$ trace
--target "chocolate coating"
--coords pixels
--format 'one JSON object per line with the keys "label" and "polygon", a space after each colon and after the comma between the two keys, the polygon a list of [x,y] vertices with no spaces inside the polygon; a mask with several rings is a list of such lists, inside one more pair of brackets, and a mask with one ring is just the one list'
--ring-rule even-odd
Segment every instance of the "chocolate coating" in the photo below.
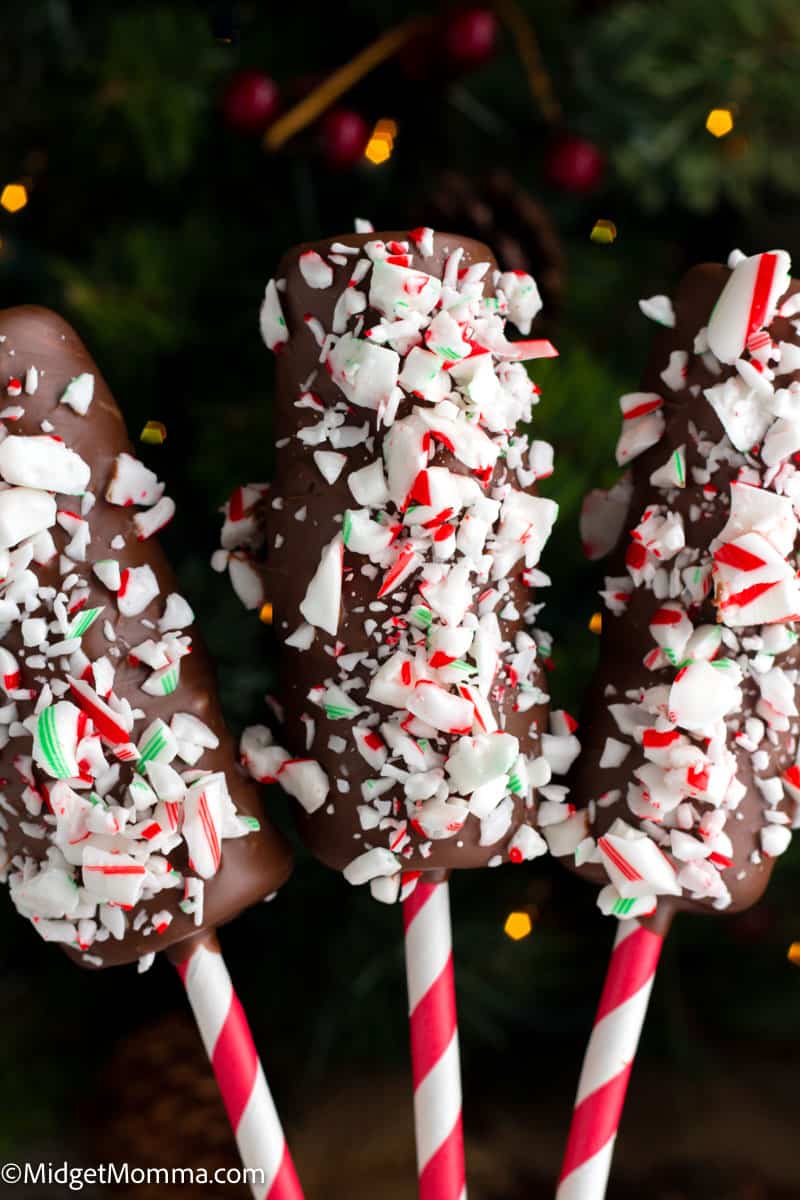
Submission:
{"label": "chocolate coating", "polygon": [[[723,366],[715,375],[692,350],[695,336],[707,321],[731,272],[719,264],[705,264],[692,269],[681,283],[673,300],[676,325],[659,331],[642,383],[643,391],[659,393],[664,399],[665,432],[659,442],[635,460],[632,467],[633,491],[620,540],[604,570],[609,577],[624,575],[628,536],[649,504],[665,503],[664,492],[650,484],[650,476],[679,446],[686,446],[686,486],[666,503],[683,517],[687,546],[706,550],[728,520],[727,495],[740,467],[724,460],[711,478],[724,502],[704,505],[703,487],[692,478],[692,469],[707,466],[689,427],[691,423],[716,445],[725,432],[712,406],[701,391],[692,396],[692,387],[708,388],[736,374],[736,368]],[[675,672],[672,666],[649,672],[642,660],[655,644],[647,625],[661,603],[649,588],[636,587],[623,614],[604,613],[600,661],[585,705],[583,749],[570,777],[575,803],[582,808],[609,790],[621,789],[621,798],[609,807],[597,807],[591,833],[600,838],[618,817],[636,825],[624,798],[634,770],[645,762],[640,747],[635,747],[619,767],[600,768],[600,760],[607,737],[620,737],[608,703],[624,700],[626,692],[672,682]],[[751,677],[742,683],[743,705],[737,721],[728,720],[728,746],[735,753],[738,779],[747,790],[735,813],[730,815],[725,828],[733,843],[733,864],[721,873],[732,899],[729,906],[719,911],[709,899],[661,896],[651,926],[664,931],[676,911],[736,913],[756,904],[767,887],[775,861],[761,852],[759,837],[764,825],[764,802],[755,781],[779,775],[794,762],[799,722],[794,718],[788,731],[777,733],[773,742],[761,742],[769,761],[765,769],[756,771],[750,753],[735,742],[729,731],[754,715],[760,692]],[[665,387],[661,374],[676,349],[690,353],[684,385],[676,390]],[[712,595],[688,613],[695,626],[719,620]],[[789,321],[776,316],[769,328],[773,341],[797,341]],[[609,882],[601,866],[587,865],[579,873],[598,884]],[[791,671],[800,665],[796,646],[780,656],[779,665]],[[779,376],[784,387],[799,376],[797,372]],[[693,506],[704,506],[700,520],[689,513]],[[753,627],[735,630],[740,637],[757,632]],[[796,294],[800,285],[792,284],[788,294]],[[788,812],[785,800],[779,807]]]}
{"label": "chocolate coating", "polygon": [[[308,385],[327,409],[343,399],[341,391],[319,366],[320,348],[303,326],[304,315],[311,313],[330,331],[334,307],[351,274],[353,259],[334,267],[334,285],[324,290],[310,288],[299,268],[300,256],[311,249],[328,259],[334,241],[358,248],[373,240],[408,241],[407,230],[340,236],[293,248],[282,260],[275,277],[287,283],[280,299],[290,336],[278,355],[275,435],[278,446],[276,478],[266,508],[267,558],[266,589],[273,606],[274,627],[281,642],[279,700],[285,714],[281,738],[292,756],[316,758],[331,779],[345,778],[350,791],[337,795],[334,785],[325,805],[311,816],[296,806],[300,833],[309,849],[328,866],[341,870],[366,846],[389,846],[391,831],[362,830],[357,810],[363,784],[376,774],[356,750],[346,728],[309,704],[308,692],[333,674],[330,652],[334,640],[319,631],[311,649],[303,652],[286,645],[284,640],[300,623],[299,607],[322,550],[341,529],[341,515],[355,504],[346,476],[379,458],[386,430],[377,428],[375,411],[353,407],[347,421],[358,426],[368,421],[370,442],[348,449],[346,468],[331,486],[323,479],[308,448],[297,439],[298,430],[315,422],[317,415],[295,405],[301,390]],[[500,842],[480,846],[481,823],[471,815],[456,836],[430,842],[427,858],[418,847],[429,840],[409,825],[410,853],[403,853],[404,871],[433,871],[484,866],[499,855],[507,859],[509,842],[523,821],[533,825],[535,813],[517,796],[511,826]],[[338,637],[346,653],[372,649],[363,625],[381,582],[353,569],[345,573]],[[505,731],[519,738],[521,752],[534,757],[539,751],[539,731],[546,730],[548,705],[539,704],[525,712],[514,712],[514,692],[509,688],[494,710],[503,717]],[[436,232],[431,255],[413,258],[420,270],[441,279],[448,256],[457,247],[463,248],[462,270],[476,263],[497,263],[487,247],[466,237]],[[519,577],[523,564],[516,564],[510,595],[521,612],[534,596]],[[441,447],[428,465],[445,466],[454,474],[469,474],[465,466]],[[526,625],[521,618],[499,621],[504,641]],[[327,746],[331,734],[347,738],[347,748],[336,754]],[[310,713],[317,724],[309,747],[302,715]],[[363,314],[365,329],[383,319],[369,307]],[[419,401],[402,400],[396,416],[401,420]],[[506,475],[499,459],[487,491]],[[533,682],[545,690],[544,672],[537,663]],[[352,673],[369,682],[370,671],[360,666]],[[393,708],[370,702],[388,718]],[[294,516],[300,505],[307,511],[301,524]],[[486,294],[492,295],[491,272],[486,279]]]}
{"label": "chocolate coating", "polygon": [[[76,566],[89,590],[88,607],[104,605],[102,617],[83,635],[83,650],[91,660],[108,653],[110,644],[102,630],[106,619],[112,624],[120,654],[116,660],[115,693],[146,712],[145,722],[138,724],[134,738],[157,716],[168,722],[176,711],[197,715],[219,738],[218,749],[204,751],[198,767],[225,773],[233,804],[242,815],[258,818],[262,831],[224,841],[220,871],[205,886],[204,929],[219,925],[280,887],[291,872],[291,854],[283,838],[265,821],[257,787],[238,767],[234,742],[225,727],[211,664],[197,629],[191,627],[192,653],[181,661],[181,680],[175,694],[155,697],[140,690],[149,669],[128,662],[127,651],[153,634],[141,620],[158,621],[168,593],[179,590],[172,570],[155,537],[138,542],[132,520],[139,510],[111,505],[103,497],[117,454],[133,453],[120,412],[90,355],[72,328],[53,312],[28,305],[0,312],[0,377],[4,381],[34,365],[40,374],[37,393],[19,397],[25,414],[8,429],[15,435],[41,435],[41,421],[50,420],[54,433],[89,464],[95,504],[89,516],[92,539],[86,551],[86,562]],[[180,910],[181,890],[165,890],[138,906],[150,912],[168,910],[174,919],[162,935],[135,933],[130,923],[122,940],[111,938],[92,947],[91,954],[108,966],[132,961],[199,933],[192,917]],[[125,547],[117,555],[123,567],[149,565],[157,577],[160,593],[138,617],[123,617],[112,595],[91,571],[91,564],[116,554],[109,545],[116,535],[125,537]],[[71,378],[86,371],[95,374],[94,399],[84,417],[58,401]],[[0,755],[5,795],[22,819],[26,817],[21,798],[23,783],[11,765],[22,744],[13,737]],[[26,835],[15,821],[9,820],[7,838],[9,858],[22,854],[41,861],[45,856],[49,840]],[[43,672],[26,669],[19,622],[13,625],[3,644],[18,658],[24,686],[40,687],[33,678]],[[61,586],[57,559],[36,569],[42,585]],[[188,867],[184,842],[169,857],[174,867],[182,873]],[[51,531],[61,554],[70,538],[56,525]],[[93,966],[77,948],[64,947],[79,964]],[[58,509],[76,507],[76,497],[57,497]],[[133,770],[124,764],[118,788],[122,791]],[[38,786],[54,782],[34,766]],[[20,704],[21,717],[31,712],[31,706]]]}

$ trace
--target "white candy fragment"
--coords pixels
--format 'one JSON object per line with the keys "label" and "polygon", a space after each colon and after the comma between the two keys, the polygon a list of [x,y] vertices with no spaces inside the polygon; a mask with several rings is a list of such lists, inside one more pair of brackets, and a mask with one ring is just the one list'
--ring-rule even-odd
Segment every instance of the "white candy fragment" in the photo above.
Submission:
{"label": "white candy fragment", "polygon": [[130,617],[136,616],[143,612],[148,606],[159,594],[159,588],[157,578],[149,565],[145,564],[137,567],[127,568],[121,573],[121,582],[116,594],[119,611],[123,616]]}
{"label": "white candy fragment", "polygon": [[704,395],[716,413],[728,437],[736,449],[745,453],[762,440],[773,419],[772,415],[762,396],[747,385],[741,377],[733,376],[722,382],[704,390]]}
{"label": "white candy fragment", "polygon": [[105,497],[109,503],[120,506],[128,506],[133,505],[147,507],[157,503],[164,491],[164,485],[158,481],[157,476],[142,463],[124,451],[116,458],[109,481],[106,488]]}
{"label": "white candy fragment", "polygon": [[59,701],[41,710],[37,718],[33,743],[33,757],[36,763],[53,778],[61,779],[74,778],[80,773],[76,755],[79,738],[79,729],[82,715],[79,709],[69,701]]}
{"label": "white candy fragment", "polygon": [[381,508],[389,499],[389,494],[381,460],[377,459],[370,465],[352,473],[348,477],[348,485],[355,499],[360,505],[372,508]]}
{"label": "white candy fragment", "polygon": [[355,337],[346,333],[338,340],[328,356],[328,365],[333,380],[349,401],[359,406],[376,410],[389,403],[398,378],[400,359],[395,351]]}
{"label": "white candy fragment", "polygon": [[231,554],[228,560],[228,570],[232,588],[245,608],[251,611],[261,607],[266,597],[263,580],[255,565],[246,558],[236,554]]}
{"label": "white candy fragment", "polygon": [[441,294],[443,283],[437,278],[415,269],[380,261],[375,263],[372,270],[369,294],[369,305],[387,317],[394,318],[402,317],[414,312],[425,315],[433,309]]}
{"label": "white candy fragment", "polygon": [[261,335],[267,347],[274,352],[278,352],[281,346],[289,340],[289,335],[282,309],[277,288],[274,280],[270,280],[267,284],[259,315],[259,323]]}
{"label": "white candy fragment", "polygon": [[523,824],[516,831],[509,844],[509,857],[512,862],[530,861],[547,853],[548,849],[547,843],[539,833],[529,825]]}
{"label": "white candy fragment", "polygon": [[137,537],[140,542],[152,536],[166,526],[172,519],[176,510],[176,505],[171,498],[164,496],[153,506],[142,513],[137,513],[133,522]]}
{"label": "white candy fragment", "polygon": [[498,733],[490,735],[479,735],[473,738],[461,737],[451,752],[445,764],[445,768],[459,794],[468,795],[476,789],[509,772],[519,754],[519,744],[517,738],[510,734]]}
{"label": "white candy fragment", "polygon": [[[248,726],[243,732],[240,743],[241,761],[252,777],[262,783],[276,782],[281,767],[290,757],[286,750],[274,744],[272,733],[265,725]],[[176,730],[176,736],[181,736]]]}
{"label": "white candy fragment", "polygon": [[131,907],[138,903],[144,886],[146,870],[145,866],[131,855],[123,853],[114,853],[92,846],[86,846],[83,851],[82,881],[85,890],[102,902]]}
{"label": "white candy fragment", "polygon": [[68,495],[81,495],[89,485],[91,471],[89,465],[75,452],[70,449],[61,441],[49,436],[32,436],[24,437],[11,435],[5,438],[0,444],[0,474],[7,483]]}
{"label": "white candy fragment", "polygon": [[663,399],[655,393],[630,393],[622,396],[619,401],[623,419],[623,425],[616,449],[616,461],[619,466],[625,465],[661,440],[665,427],[663,411]]}
{"label": "white candy fragment", "polygon": [[195,616],[191,607],[184,597],[177,593],[170,593],[167,597],[164,611],[158,622],[158,628],[162,633],[174,630],[181,630],[186,628],[194,622]]}
{"label": "white candy fragment", "polygon": [[501,274],[496,285],[506,298],[509,318],[525,337],[530,333],[532,322],[542,309],[542,300],[536,282],[530,274],[520,271],[510,271]]}
{"label": "white candy fragment", "polygon": [[99,580],[111,591],[118,591],[121,581],[121,574],[118,560],[100,560],[93,564],[92,570]]}
{"label": "white candy fragment", "polygon": [[313,451],[313,459],[328,485],[335,483],[347,462],[347,456],[335,451]]}
{"label": "white candy fragment", "polygon": [[584,555],[592,561],[605,557],[615,546],[622,532],[632,492],[632,480],[627,472],[610,490],[595,489],[586,494],[582,504],[580,516],[580,532]]}
{"label": "white candy fragment", "polygon": [[638,302],[640,310],[647,318],[665,327],[675,328],[675,315],[671,299],[667,295],[659,294],[646,299],[642,299]]}
{"label": "white candy fragment", "polygon": [[0,492],[0,550],[15,546],[25,539],[32,537],[52,527],[56,521],[56,504],[54,498],[46,492],[25,487],[12,487]]}
{"label": "white candy fragment", "polygon": [[183,835],[186,841],[193,870],[203,879],[211,878],[219,871],[222,855],[222,832],[226,809],[231,805],[223,773],[215,773],[202,778],[188,788],[183,803]]}
{"label": "white candy fragment", "polygon": [[345,867],[343,873],[346,880],[356,887],[382,876],[393,876],[401,870],[401,861],[388,849],[381,847],[374,847],[355,858]]}
{"label": "white candy fragment", "polygon": [[42,865],[39,870],[22,881],[18,876],[11,875],[10,889],[13,902],[22,915],[30,918],[52,920],[71,916],[77,912],[80,904],[80,895],[78,887],[69,872],[61,867],[48,863]]}
{"label": "white candy fragment", "polygon": [[308,286],[314,289],[327,289],[333,283],[333,271],[331,267],[316,251],[309,250],[299,255],[298,264],[301,275]]}
{"label": "white candy fragment", "polygon": [[309,583],[303,601],[299,604],[300,612],[310,624],[322,629],[333,636],[337,633],[340,615],[344,542],[341,535],[338,535],[323,549],[318,567]]}
{"label": "white candy fragment", "polygon": [[670,689],[668,705],[670,721],[682,728],[692,731],[709,730],[729,713],[741,705],[742,699],[740,687],[742,676],[739,667],[731,661],[720,661],[717,665],[707,662],[694,662],[680,671]]}
{"label": "white candy fragment", "polygon": [[328,777],[317,762],[309,759],[287,760],[280,767],[277,776],[278,781],[287,793],[294,797],[309,815],[318,810],[325,802],[329,789]]}
{"label": "white candy fragment", "polygon": [[408,710],[434,728],[453,734],[459,734],[472,729],[473,709],[469,701],[451,693],[431,681],[423,680],[418,683],[406,703]]}
{"label": "white candy fragment", "polygon": [[708,346],[721,362],[731,364],[740,358],[752,334],[770,325],[779,301],[790,284],[791,258],[783,249],[740,259],[728,279],[710,317],[708,327]]}
{"label": "white candy fragment", "polygon": [[791,830],[785,826],[774,824],[768,824],[761,831],[760,840],[763,853],[771,858],[778,857],[788,849],[792,838]]}
{"label": "white candy fragment", "polygon": [[[653,840],[625,825],[623,835],[610,832],[598,839],[597,846],[610,880],[623,899],[644,897],[650,895],[680,895],[681,889],[677,882],[675,869]],[[623,821],[615,824],[624,826]]]}
{"label": "white candy fragment", "polygon": [[86,415],[92,402],[94,391],[94,375],[90,373],[84,373],[72,379],[60,397],[59,403],[67,405],[80,415]]}

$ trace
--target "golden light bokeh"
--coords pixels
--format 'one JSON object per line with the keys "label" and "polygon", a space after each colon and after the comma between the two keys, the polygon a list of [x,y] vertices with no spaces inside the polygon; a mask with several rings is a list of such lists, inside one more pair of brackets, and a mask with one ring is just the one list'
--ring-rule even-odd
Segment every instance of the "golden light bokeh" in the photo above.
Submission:
{"label": "golden light bokeh", "polygon": [[387,161],[391,156],[394,146],[394,140],[397,135],[397,125],[394,120],[385,118],[378,121],[375,126],[364,152],[365,158],[375,165],[379,165]]}
{"label": "golden light bokeh", "polygon": [[504,932],[512,941],[519,941],[531,934],[533,926],[531,917],[527,912],[521,911],[514,911],[509,914],[504,925]]}
{"label": "golden light bokeh", "polygon": [[727,108],[714,108],[709,113],[707,117],[705,127],[707,131],[717,138],[722,138],[729,134],[734,127],[734,119],[731,110]]}
{"label": "golden light bokeh", "polygon": [[10,183],[5,185],[0,196],[0,205],[10,213],[14,213],[25,207],[28,201],[27,189],[24,185],[16,183]]}

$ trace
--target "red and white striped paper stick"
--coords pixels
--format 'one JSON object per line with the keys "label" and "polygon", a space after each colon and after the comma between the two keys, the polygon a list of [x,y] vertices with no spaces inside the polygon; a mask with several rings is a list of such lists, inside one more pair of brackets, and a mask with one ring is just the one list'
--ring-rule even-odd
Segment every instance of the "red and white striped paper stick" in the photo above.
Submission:
{"label": "red and white striped paper stick", "polygon": [[598,1010],[584,1060],[564,1159],[555,1200],[604,1200],[615,1141],[630,1076],[664,938],[662,934],[644,928],[634,920],[620,922]]}
{"label": "red and white striped paper stick", "polygon": [[259,1177],[248,1180],[256,1200],[303,1200],[303,1194],[242,1005],[235,992],[214,932],[207,932],[202,939],[176,945],[171,955],[182,980],[221,1093],[244,1167],[257,1170]]}
{"label": "red and white striped paper stick", "polygon": [[466,1200],[460,1067],[450,919],[449,890],[447,882],[427,883],[421,880],[414,891],[403,903],[406,966],[408,991],[418,1179],[420,1200]]}

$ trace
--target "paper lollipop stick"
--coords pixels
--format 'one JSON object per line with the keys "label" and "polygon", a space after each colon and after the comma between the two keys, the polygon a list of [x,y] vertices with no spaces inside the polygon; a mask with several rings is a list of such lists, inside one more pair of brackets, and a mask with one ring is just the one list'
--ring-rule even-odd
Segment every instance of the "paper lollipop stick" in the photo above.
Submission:
{"label": "paper lollipop stick", "polygon": [[462,1102],[456,1005],[453,967],[448,883],[420,883],[403,904],[416,1140],[420,1200],[461,1200],[466,1194],[462,1122]]}
{"label": "paper lollipop stick", "polygon": [[255,1174],[247,1180],[257,1200],[302,1200],[303,1194],[243,1007],[235,992],[214,931],[207,931],[198,939],[176,945],[169,953],[184,985],[234,1133],[243,1165]]}
{"label": "paper lollipop stick", "polygon": [[601,1200],[605,1195],[615,1141],[634,1060],[665,935],[644,928],[634,920],[619,925],[593,1029],[583,1063],[556,1200]]}

